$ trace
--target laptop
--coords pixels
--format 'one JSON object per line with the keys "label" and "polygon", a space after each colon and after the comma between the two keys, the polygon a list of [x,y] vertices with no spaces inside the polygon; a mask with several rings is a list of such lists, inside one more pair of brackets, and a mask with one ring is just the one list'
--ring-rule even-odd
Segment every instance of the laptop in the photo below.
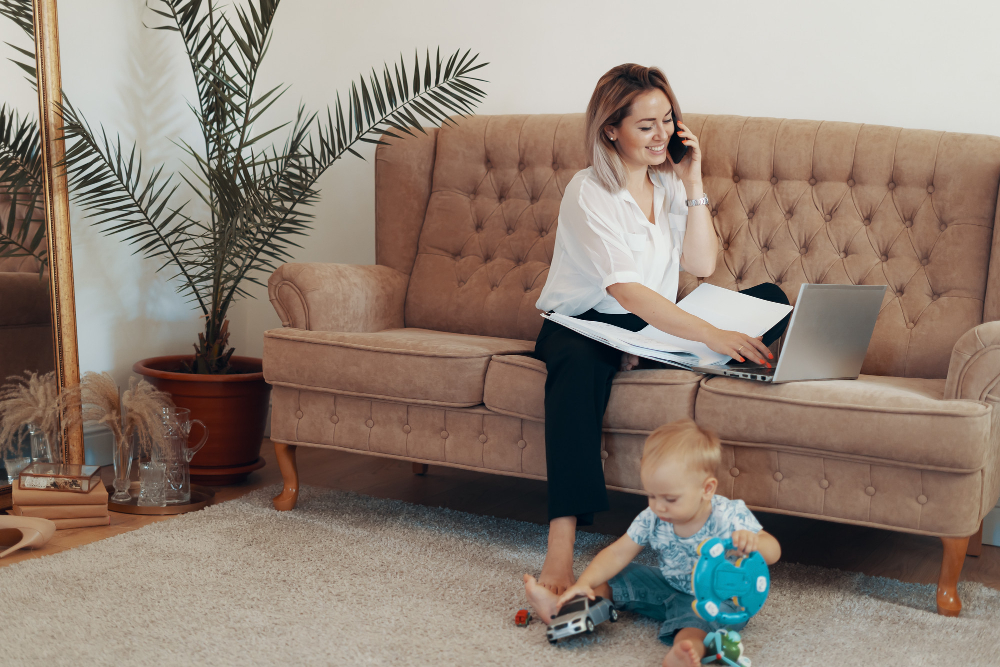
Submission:
{"label": "laptop", "polygon": [[692,367],[699,372],[776,383],[807,380],[856,379],[859,375],[884,297],[886,286],[803,284],[800,289],[777,363],[771,368],[750,362],[729,365]]}

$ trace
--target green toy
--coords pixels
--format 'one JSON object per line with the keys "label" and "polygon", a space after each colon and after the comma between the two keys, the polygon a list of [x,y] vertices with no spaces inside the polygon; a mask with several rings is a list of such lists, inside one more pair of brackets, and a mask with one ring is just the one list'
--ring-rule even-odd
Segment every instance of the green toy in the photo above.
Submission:
{"label": "green toy", "polygon": [[739,633],[733,630],[720,630],[706,635],[704,642],[707,652],[706,656],[702,659],[702,664],[723,664],[733,667],[751,667],[751,662],[749,658],[743,656],[743,647]]}

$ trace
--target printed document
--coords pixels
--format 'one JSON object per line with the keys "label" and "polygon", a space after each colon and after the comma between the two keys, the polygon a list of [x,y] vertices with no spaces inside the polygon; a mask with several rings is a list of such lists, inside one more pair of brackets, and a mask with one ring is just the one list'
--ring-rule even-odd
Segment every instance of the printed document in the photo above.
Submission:
{"label": "printed document", "polygon": [[[731,359],[728,355],[715,352],[703,343],[680,338],[657,329],[650,325],[638,332],[632,332],[609,324],[584,320],[555,313],[546,313],[544,317],[586,336],[627,353],[657,361],[687,368],[708,365],[723,365]],[[764,300],[704,282],[676,305],[683,310],[704,320],[718,328],[740,332],[752,337],[761,336],[789,313],[793,307]]]}

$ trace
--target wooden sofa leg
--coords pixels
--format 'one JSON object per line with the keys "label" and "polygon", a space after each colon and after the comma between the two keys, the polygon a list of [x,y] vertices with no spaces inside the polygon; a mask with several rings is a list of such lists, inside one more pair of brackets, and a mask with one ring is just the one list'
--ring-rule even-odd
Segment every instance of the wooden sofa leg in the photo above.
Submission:
{"label": "wooden sofa leg", "polygon": [[428,464],[424,464],[416,462],[412,462],[412,470],[414,474],[422,476],[427,474],[429,468]]}
{"label": "wooden sofa leg", "polygon": [[967,556],[979,557],[982,553],[983,535],[983,524],[981,523],[977,533],[973,534],[970,538],[967,550]]}
{"label": "wooden sofa leg", "polygon": [[941,537],[943,545],[943,557],[937,591],[937,610],[939,614],[946,616],[958,616],[962,607],[957,590],[957,585],[963,566],[970,537],[954,538]]}
{"label": "wooden sofa leg", "polygon": [[275,442],[274,444],[277,459],[284,483],[284,487],[281,493],[272,500],[275,509],[279,511],[288,511],[295,508],[299,492],[299,483],[296,459],[296,446]]}

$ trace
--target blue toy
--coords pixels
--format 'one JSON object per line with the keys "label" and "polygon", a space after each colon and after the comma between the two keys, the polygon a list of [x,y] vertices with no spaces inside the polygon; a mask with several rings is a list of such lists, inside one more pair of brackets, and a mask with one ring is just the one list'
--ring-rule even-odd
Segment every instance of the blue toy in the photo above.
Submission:
{"label": "blue toy", "polygon": [[[770,587],[769,569],[760,552],[755,552],[732,563],[726,557],[726,553],[734,548],[731,539],[712,538],[703,542],[698,548],[699,558],[692,572],[692,586],[695,599],[692,604],[695,613],[704,620],[725,625],[733,625],[745,623],[760,610],[767,599]],[[738,612],[722,612],[721,601],[730,598],[739,610]]]}

